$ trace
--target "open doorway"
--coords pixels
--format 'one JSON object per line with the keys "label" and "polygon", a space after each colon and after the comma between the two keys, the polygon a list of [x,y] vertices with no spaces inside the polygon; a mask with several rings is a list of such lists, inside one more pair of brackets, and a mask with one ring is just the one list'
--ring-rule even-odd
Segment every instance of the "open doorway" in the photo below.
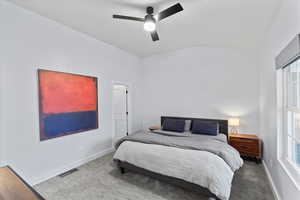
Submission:
{"label": "open doorway", "polygon": [[115,141],[127,135],[128,135],[128,114],[129,116],[128,109],[128,88],[126,85],[120,84],[114,84],[113,87],[113,122],[114,136],[113,141]]}

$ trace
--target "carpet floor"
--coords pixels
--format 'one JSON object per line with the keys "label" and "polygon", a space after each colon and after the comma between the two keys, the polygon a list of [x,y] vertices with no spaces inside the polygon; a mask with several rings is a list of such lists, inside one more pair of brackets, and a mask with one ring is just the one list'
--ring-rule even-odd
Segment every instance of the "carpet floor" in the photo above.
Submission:
{"label": "carpet floor", "polygon": [[[48,200],[142,200],[140,199],[149,200],[207,200],[208,198],[199,193],[194,193],[145,176],[129,172],[122,175],[112,161],[113,153],[90,162],[78,168],[78,171],[63,178],[59,177],[55,177],[33,187],[44,197]],[[236,174],[234,178],[230,200],[275,200],[269,184],[268,179],[262,165],[258,165],[254,162],[245,161],[244,165]]]}

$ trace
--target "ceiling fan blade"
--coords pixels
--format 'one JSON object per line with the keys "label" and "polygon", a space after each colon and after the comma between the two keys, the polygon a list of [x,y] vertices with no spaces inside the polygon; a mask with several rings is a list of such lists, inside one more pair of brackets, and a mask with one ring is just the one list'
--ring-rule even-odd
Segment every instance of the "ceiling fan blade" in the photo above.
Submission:
{"label": "ceiling fan blade", "polygon": [[151,31],[151,35],[153,42],[154,42],[160,39],[159,38],[157,31],[156,30],[152,32]]}
{"label": "ceiling fan blade", "polygon": [[183,11],[183,8],[180,3],[178,3],[162,11],[158,14],[158,21],[159,21],[170,16],[175,14],[181,11]]}
{"label": "ceiling fan blade", "polygon": [[113,15],[113,18],[119,19],[130,20],[144,22],[145,21],[144,18],[135,17],[120,15]]}

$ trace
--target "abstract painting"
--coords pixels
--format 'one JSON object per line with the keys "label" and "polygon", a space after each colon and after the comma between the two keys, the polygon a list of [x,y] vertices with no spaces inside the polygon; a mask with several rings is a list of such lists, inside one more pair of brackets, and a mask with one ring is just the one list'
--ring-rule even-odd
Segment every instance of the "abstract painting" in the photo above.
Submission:
{"label": "abstract painting", "polygon": [[46,140],[67,135],[81,132],[98,128],[98,82],[96,77],[87,76],[68,73],[45,70],[38,69],[39,87],[39,98],[40,120],[40,140]]}

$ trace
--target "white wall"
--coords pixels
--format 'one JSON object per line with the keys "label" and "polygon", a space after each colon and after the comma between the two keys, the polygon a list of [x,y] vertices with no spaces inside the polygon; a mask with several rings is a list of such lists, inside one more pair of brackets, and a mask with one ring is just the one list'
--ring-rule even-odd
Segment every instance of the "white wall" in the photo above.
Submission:
{"label": "white wall", "polygon": [[[141,121],[138,112],[139,104],[137,100],[141,70],[140,65],[140,59],[121,50],[99,41],[52,21],[15,6],[5,1],[0,0],[0,22],[1,26],[0,37],[0,66],[4,67],[1,78],[6,84],[4,91],[1,91],[1,112],[4,117],[1,124],[1,131],[6,137],[5,144],[6,148],[4,159],[30,183],[35,183],[63,171],[63,170],[81,163],[111,149],[112,145],[112,81],[118,81],[128,84],[131,92],[132,115],[132,131],[140,129]],[[37,72],[39,68],[96,76],[99,80],[99,105],[100,125],[99,129],[41,142],[39,140],[39,123]]]}
{"label": "white wall", "polygon": [[300,0],[283,0],[279,12],[275,17],[271,27],[266,36],[262,48],[260,63],[260,118],[261,129],[260,127],[261,136],[264,141],[264,153],[265,161],[278,191],[279,195],[282,200],[289,200],[298,198],[300,196],[300,192],[288,177],[286,173],[277,160],[277,145],[276,103],[276,83],[275,58],[279,53],[296,35],[300,33]]}
{"label": "white wall", "polygon": [[161,55],[152,56],[143,60],[144,87],[144,127],[159,124],[159,117],[162,115],[184,116],[227,119],[231,116],[239,116],[241,120],[241,133],[257,134],[259,125],[258,124],[259,109],[258,100],[258,75],[256,57],[253,53],[239,49],[196,47],[181,50]]}
{"label": "white wall", "polygon": [[4,134],[3,129],[4,131],[3,116],[4,118],[3,114],[4,114],[2,111],[4,107],[3,102],[3,97],[2,93],[5,86],[4,85],[4,68],[2,64],[0,62],[0,166],[4,165],[5,163],[3,161],[5,147],[4,146]]}

